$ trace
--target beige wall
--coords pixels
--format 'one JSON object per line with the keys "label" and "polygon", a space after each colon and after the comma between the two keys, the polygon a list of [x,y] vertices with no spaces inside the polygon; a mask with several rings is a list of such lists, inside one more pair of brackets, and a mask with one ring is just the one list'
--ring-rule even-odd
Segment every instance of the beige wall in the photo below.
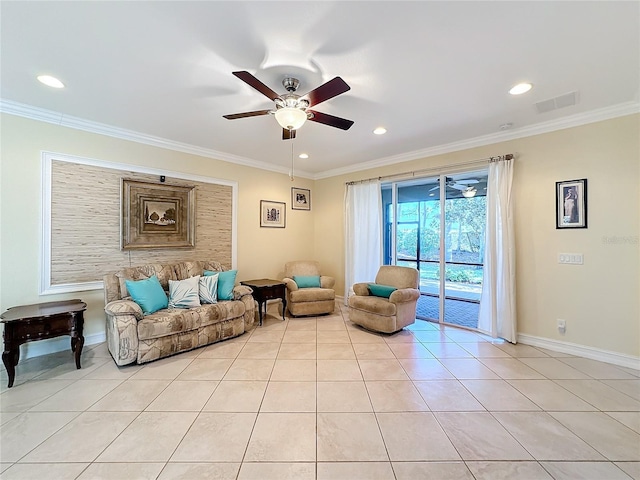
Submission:
{"label": "beige wall", "polygon": [[[342,244],[344,234],[342,200],[346,181],[461,163],[504,153],[517,153],[514,177],[516,246],[517,250],[517,313],[519,333],[640,357],[640,326],[639,291],[640,254],[639,239],[640,200],[639,191],[640,178],[639,115],[633,115],[611,120],[400,164],[316,181],[315,190],[321,192],[323,203],[316,213],[316,258],[338,277],[336,291],[343,293],[344,250]],[[588,229],[555,230],[555,181],[588,178]],[[557,253],[584,253],[584,266],[558,265]],[[556,330],[557,318],[566,320],[566,332],[563,336]]]}
{"label": "beige wall", "polygon": [[[13,305],[76,297],[84,298],[89,304],[86,334],[103,332],[102,292],[82,292],[75,295],[38,297],[40,235],[40,154],[43,150],[237,181],[239,186],[238,225],[238,259],[239,279],[281,277],[284,261],[312,257],[322,262],[323,272],[337,277],[337,295],[344,292],[343,202],[345,181],[438,166],[444,166],[510,152],[517,154],[514,182],[516,220],[518,332],[640,357],[640,251],[638,243],[640,218],[640,178],[639,115],[634,115],[555,132],[316,181],[301,179],[292,182],[284,175],[97,135],[3,114],[1,151],[0,308],[4,310]],[[588,178],[589,228],[569,231],[555,230],[555,181]],[[287,229],[260,229],[258,206],[261,199],[287,202]],[[290,186],[312,189],[312,212],[290,210]],[[558,265],[557,253],[584,253],[584,266]],[[567,320],[567,333],[561,336],[555,327],[558,317]]]}
{"label": "beige wall", "polygon": [[[312,207],[315,202],[313,181],[299,177],[293,182],[285,175],[149,146],[71,129],[10,115],[2,115],[0,207],[1,228],[0,233],[0,309],[4,311],[11,306],[71,298],[80,298],[87,302],[89,307],[85,315],[85,336],[104,332],[103,291],[80,292],[75,294],[38,296],[40,264],[41,151],[49,151],[110,162],[121,163],[230,180],[238,182],[237,258],[238,280],[269,277],[281,278],[285,261],[312,258],[314,245],[314,230],[313,211],[290,210],[291,186],[312,189]],[[259,203],[260,199],[287,202],[286,228],[259,228]]]}

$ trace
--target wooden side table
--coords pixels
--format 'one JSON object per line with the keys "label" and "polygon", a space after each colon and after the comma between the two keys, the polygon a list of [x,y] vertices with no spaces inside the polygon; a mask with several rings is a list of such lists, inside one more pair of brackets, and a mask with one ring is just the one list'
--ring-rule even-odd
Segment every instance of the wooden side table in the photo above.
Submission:
{"label": "wooden side table", "polygon": [[260,326],[262,326],[263,320],[262,305],[264,305],[264,312],[266,317],[267,306],[266,301],[272,299],[281,299],[283,304],[283,320],[285,320],[286,304],[286,287],[284,282],[278,280],[268,279],[259,279],[255,280],[250,280],[239,282],[243,285],[250,287],[253,291],[252,296],[257,301],[259,314]]}
{"label": "wooden side table", "polygon": [[8,388],[12,387],[15,379],[15,368],[19,362],[20,345],[27,342],[40,340],[65,335],[71,335],[71,349],[75,355],[76,368],[81,369],[80,358],[84,342],[83,331],[83,313],[86,309],[86,304],[79,299],[61,301],[13,307],[9,309],[0,316],[0,322],[4,324],[4,350],[2,354],[2,359],[9,377]]}

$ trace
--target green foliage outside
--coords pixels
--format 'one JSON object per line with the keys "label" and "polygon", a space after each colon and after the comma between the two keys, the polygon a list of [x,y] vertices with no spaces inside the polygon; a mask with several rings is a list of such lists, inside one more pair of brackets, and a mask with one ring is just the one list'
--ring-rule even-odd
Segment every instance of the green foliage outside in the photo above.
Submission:
{"label": "green foliage outside", "polygon": [[[445,200],[445,229],[446,261],[468,263],[483,263],[484,232],[486,211],[486,196],[478,196],[471,198],[460,198]],[[396,244],[398,260],[415,258],[419,247],[421,260],[439,261],[440,233],[440,201],[410,202],[399,204]],[[455,265],[447,268],[446,281],[475,284],[482,282],[482,267]],[[429,264],[421,263],[421,278],[439,280],[439,269],[437,264]],[[418,240],[418,230],[421,236]]]}

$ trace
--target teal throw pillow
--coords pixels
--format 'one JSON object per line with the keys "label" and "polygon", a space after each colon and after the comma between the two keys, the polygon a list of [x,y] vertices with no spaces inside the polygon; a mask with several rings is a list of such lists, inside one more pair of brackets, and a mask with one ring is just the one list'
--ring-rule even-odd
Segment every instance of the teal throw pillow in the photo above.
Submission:
{"label": "teal throw pillow", "polygon": [[187,309],[200,306],[199,287],[200,276],[193,277],[178,281],[169,280],[169,308]]}
{"label": "teal throw pillow", "polygon": [[378,284],[373,283],[368,285],[368,289],[371,295],[385,298],[389,298],[392,293],[397,289],[396,287]]}
{"label": "teal throw pillow", "polygon": [[168,299],[157,277],[154,275],[147,279],[137,281],[129,280],[125,280],[127,289],[133,299],[142,309],[145,315],[153,313],[168,306]]}
{"label": "teal throw pillow", "polygon": [[218,279],[217,300],[233,300],[233,289],[235,285],[237,270],[231,270],[222,272],[218,272],[205,270],[204,273],[205,276],[211,276],[216,274],[218,275]]}
{"label": "teal throw pillow", "polygon": [[317,288],[321,287],[320,276],[293,276],[293,281],[297,284],[298,288]]}

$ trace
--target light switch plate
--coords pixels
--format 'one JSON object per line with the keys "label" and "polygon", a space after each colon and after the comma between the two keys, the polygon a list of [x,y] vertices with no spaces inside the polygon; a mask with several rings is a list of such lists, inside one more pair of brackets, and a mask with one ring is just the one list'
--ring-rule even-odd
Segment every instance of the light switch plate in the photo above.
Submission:
{"label": "light switch plate", "polygon": [[566,264],[581,265],[584,263],[584,259],[583,254],[579,253],[558,253],[558,263],[562,264]]}

